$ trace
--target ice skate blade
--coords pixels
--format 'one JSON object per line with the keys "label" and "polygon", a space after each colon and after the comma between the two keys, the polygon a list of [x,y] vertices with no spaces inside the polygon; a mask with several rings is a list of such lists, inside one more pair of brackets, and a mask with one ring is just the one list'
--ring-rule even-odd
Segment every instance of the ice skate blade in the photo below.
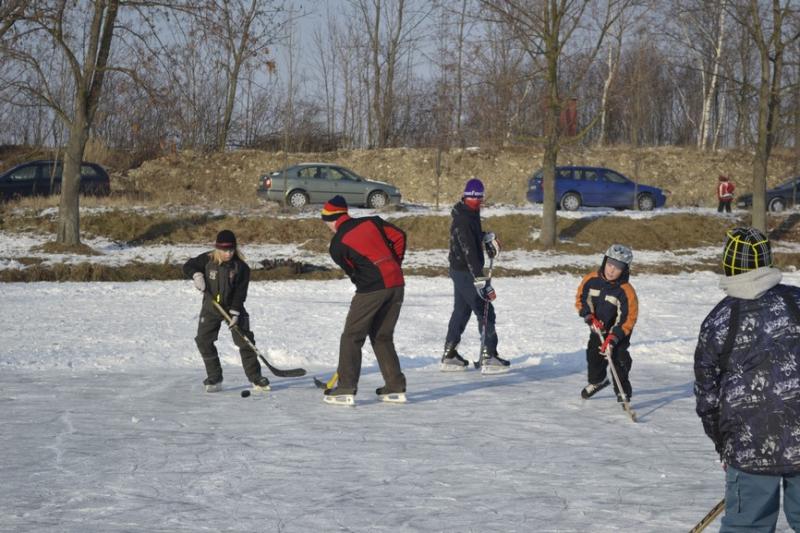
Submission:
{"label": "ice skate blade", "polygon": [[379,400],[383,402],[390,403],[407,403],[407,398],[405,393],[390,393],[386,394],[378,395]]}
{"label": "ice skate blade", "polygon": [[506,373],[510,371],[510,366],[481,366],[480,371],[482,375],[488,375],[501,374]]}
{"label": "ice skate blade", "polygon": [[254,393],[255,392],[266,392],[271,391],[271,387],[270,385],[262,386],[253,385],[252,389]]}
{"label": "ice skate blade", "polygon": [[209,393],[213,393],[218,392],[222,390],[222,385],[220,384],[214,384],[212,385],[205,385],[205,392]]}
{"label": "ice skate blade", "polygon": [[466,365],[455,365],[440,363],[440,372],[459,372],[466,371],[469,367]]}
{"label": "ice skate blade", "polygon": [[334,405],[347,406],[355,406],[355,402],[354,395],[344,394],[346,395],[326,396],[323,397],[323,401],[328,404]]}

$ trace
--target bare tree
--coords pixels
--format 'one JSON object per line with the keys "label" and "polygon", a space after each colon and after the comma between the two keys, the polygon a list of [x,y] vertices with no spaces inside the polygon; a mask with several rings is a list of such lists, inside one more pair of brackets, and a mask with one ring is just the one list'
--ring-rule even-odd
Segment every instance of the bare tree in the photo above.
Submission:
{"label": "bare tree", "polygon": [[[89,134],[101,96],[114,34],[114,28],[120,6],[120,0],[97,1],[90,6],[77,5],[61,0],[37,2],[35,7],[26,8],[22,18],[16,23],[24,29],[7,41],[7,56],[17,64],[35,74],[25,83],[14,85],[20,97],[26,97],[52,109],[63,121],[69,132],[65,153],[58,221],[57,243],[70,246],[80,245],[79,205],[80,168]],[[44,43],[66,63],[73,92],[72,102],[66,103],[58,101],[55,96],[56,90],[51,90],[52,80],[44,62],[48,57],[42,53],[41,47]]]}
{"label": "bare tree", "polygon": [[780,102],[784,89],[782,81],[786,48],[800,40],[800,29],[795,25],[787,35],[784,23],[797,16],[798,8],[791,0],[771,0],[769,8],[763,8],[763,3],[756,0],[742,0],[732,3],[731,13],[735,20],[747,30],[759,54],[758,113],[755,150],[753,161],[753,184],[752,225],[763,232],[767,231],[766,202],[766,179],[769,159],[773,148],[779,116]]}
{"label": "bare tree", "polygon": [[286,12],[281,2],[261,0],[205,0],[205,6],[196,13],[201,17],[203,33],[213,43],[223,49],[222,60],[218,66],[225,73],[225,98],[217,142],[217,149],[223,150],[227,144],[230,132],[233,113],[243,69],[247,63],[253,61],[274,70],[275,64],[270,55],[270,48],[279,38],[281,27],[286,23]]}
{"label": "bare tree", "polygon": [[[556,221],[555,170],[559,150],[563,141],[559,123],[564,103],[571,99],[587,74],[609,30],[624,9],[631,4],[631,0],[608,0],[604,2],[596,2],[589,0],[480,0],[491,19],[510,26],[520,45],[543,72],[546,84],[544,99],[544,125],[543,186],[544,192],[543,215],[540,242],[546,247],[556,246]],[[571,44],[579,37],[584,46],[580,54],[574,54],[571,59],[573,64],[571,80],[563,80],[560,74]],[[579,135],[586,135],[587,128]]]}
{"label": "bare tree", "polygon": [[26,0],[6,0],[0,4],[0,41],[2,41],[4,35],[12,29],[15,23],[23,17],[25,8],[28,3]]}
{"label": "bare tree", "polygon": [[371,74],[371,106],[375,125],[374,142],[375,147],[384,147],[389,145],[394,134],[397,105],[395,90],[398,71],[404,56],[410,52],[417,28],[424,22],[431,10],[430,6],[415,12],[409,8],[405,0],[350,0],[362,20],[364,30],[367,32]]}

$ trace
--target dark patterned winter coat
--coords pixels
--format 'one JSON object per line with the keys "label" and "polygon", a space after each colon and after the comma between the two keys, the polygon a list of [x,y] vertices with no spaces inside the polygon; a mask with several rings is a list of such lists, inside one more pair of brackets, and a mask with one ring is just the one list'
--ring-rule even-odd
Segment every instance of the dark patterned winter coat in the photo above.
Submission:
{"label": "dark patterned winter coat", "polygon": [[[702,324],[695,355],[695,389],[697,414],[701,417],[704,428],[725,463],[749,473],[774,475],[800,472],[800,316],[800,312],[787,301],[800,305],[800,288],[777,284],[756,300],[726,297],[711,311]],[[731,322],[736,322],[735,331],[731,332]]]}

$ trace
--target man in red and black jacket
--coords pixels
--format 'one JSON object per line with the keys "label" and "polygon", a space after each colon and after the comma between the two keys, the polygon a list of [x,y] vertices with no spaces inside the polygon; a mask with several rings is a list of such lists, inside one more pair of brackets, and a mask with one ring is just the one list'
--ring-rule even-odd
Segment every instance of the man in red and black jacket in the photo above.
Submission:
{"label": "man in red and black jacket", "polygon": [[405,401],[406,383],[393,342],[394,329],[399,316],[404,296],[404,279],[401,266],[406,248],[406,235],[402,230],[377,216],[357,218],[350,218],[345,198],[337,195],[325,204],[321,213],[322,218],[334,234],[329,249],[332,258],[347,274],[356,287],[340,342],[337,387],[325,391],[325,401],[329,403],[353,405],[363,358],[361,350],[368,335],[386,385],[375,390],[382,401]]}

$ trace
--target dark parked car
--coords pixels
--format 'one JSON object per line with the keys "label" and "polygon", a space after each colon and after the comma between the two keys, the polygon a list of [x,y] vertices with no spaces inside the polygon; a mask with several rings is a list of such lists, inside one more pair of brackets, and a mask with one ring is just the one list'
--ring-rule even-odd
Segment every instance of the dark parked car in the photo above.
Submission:
{"label": "dark parked car", "polygon": [[[620,173],[606,168],[579,166],[556,167],[556,199],[558,207],[570,211],[574,211],[583,206],[594,207],[633,208],[634,192],[639,210],[651,210],[665,205],[666,197],[661,189],[641,184],[637,187],[635,183]],[[540,168],[530,179],[527,198],[530,202],[543,203],[543,172]]]}
{"label": "dark parked car", "polygon": [[[62,161],[46,160],[37,160],[18,165],[0,175],[0,196],[4,199],[27,196],[56,194],[60,192],[62,175]],[[99,164],[84,162],[81,166],[80,189],[81,194],[106,195],[110,193],[110,182],[109,175]]]}
{"label": "dark parked car", "polygon": [[[301,207],[309,203],[323,203],[335,195],[342,195],[349,204],[379,208],[392,203],[399,203],[401,199],[400,191],[395,187],[384,182],[369,180],[344,167],[325,163],[303,163],[260,176],[257,192],[258,196],[273,201],[286,200],[288,204],[294,207]],[[284,190],[284,173],[286,180],[286,187]]]}
{"label": "dark parked car", "polygon": [[[777,187],[766,190],[766,203],[768,211],[780,212],[791,206],[796,205],[800,202],[800,176],[789,179]],[[751,208],[753,200],[752,194],[747,194],[737,197],[737,207],[742,208]]]}

